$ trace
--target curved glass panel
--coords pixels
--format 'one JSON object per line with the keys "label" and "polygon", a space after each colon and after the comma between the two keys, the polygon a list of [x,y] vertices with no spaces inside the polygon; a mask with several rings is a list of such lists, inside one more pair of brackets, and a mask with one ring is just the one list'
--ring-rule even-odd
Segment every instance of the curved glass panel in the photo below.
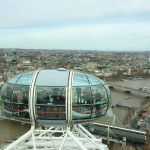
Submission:
{"label": "curved glass panel", "polygon": [[88,86],[84,87],[73,87],[73,98],[72,99],[73,105],[76,104],[92,104],[93,103],[92,99],[91,90],[90,86],[86,87]]}
{"label": "curved glass panel", "polygon": [[102,84],[100,82],[96,77],[86,74],[90,83],[90,85],[95,85]]}
{"label": "curved glass panel", "polygon": [[29,110],[28,106],[29,92],[29,86],[21,85],[15,85],[12,96],[12,103],[13,115],[17,117],[24,118],[29,118]]}
{"label": "curved glass panel", "polygon": [[49,105],[51,106],[47,105],[36,105],[37,119],[42,120],[65,120],[65,106],[57,106],[53,105],[55,106]]}
{"label": "curved glass panel", "polygon": [[15,84],[22,75],[23,74],[19,75],[18,75],[11,79],[6,82],[10,83]]}
{"label": "curved glass panel", "polygon": [[37,86],[36,91],[36,109],[37,117],[38,119],[47,120],[53,119],[51,120],[60,120],[65,119],[66,115],[65,111],[65,107],[66,93],[65,87],[47,87]]}
{"label": "curved glass panel", "polygon": [[108,105],[106,104],[96,104],[93,106],[92,113],[92,118],[96,118],[101,116],[105,114],[108,108]]}
{"label": "curved glass panel", "polygon": [[86,87],[88,86],[84,87],[73,87],[73,91],[72,95],[73,95],[72,99],[73,105],[72,103],[73,107],[72,114],[73,119],[77,120],[80,119],[86,119],[91,117],[91,108],[92,110],[91,104],[93,103],[92,99],[90,86]]}
{"label": "curved glass panel", "polygon": [[16,84],[26,85],[30,85],[32,77],[34,73],[35,72],[29,72],[24,74],[19,78],[19,79]]}
{"label": "curved glass panel", "polygon": [[80,104],[76,105],[74,105],[73,108],[72,112],[73,118],[74,120],[87,119],[91,118],[91,107],[92,109],[91,105],[83,104],[78,105]]}
{"label": "curved glass panel", "polygon": [[107,92],[109,100],[110,103],[112,98],[111,96],[111,93],[108,86],[106,85],[104,85],[105,88]]}
{"label": "curved glass panel", "polygon": [[100,85],[96,86],[91,86],[92,92],[92,96],[94,100],[94,103],[98,104],[107,103],[108,101],[107,94],[105,89],[104,86]]}
{"label": "curved glass panel", "polygon": [[15,85],[11,84],[6,83],[3,87],[1,93],[1,100],[10,101],[11,101],[12,95],[12,91],[14,86]]}
{"label": "curved glass panel", "polygon": [[99,80],[101,84],[105,84],[105,82],[99,78],[96,77],[94,77],[98,79],[96,80]]}
{"label": "curved glass panel", "polygon": [[40,71],[37,77],[36,84],[38,86],[67,86],[69,71],[65,71],[51,70],[43,70],[41,71]]}
{"label": "curved glass panel", "polygon": [[85,74],[78,72],[74,72],[73,81],[73,86],[88,86],[89,84],[89,82]]}
{"label": "curved glass panel", "polygon": [[11,105],[12,94],[13,86],[15,85],[6,83],[3,87],[1,93],[1,98],[0,102],[1,100],[1,105],[3,110],[6,115],[11,115],[12,113],[12,103]]}

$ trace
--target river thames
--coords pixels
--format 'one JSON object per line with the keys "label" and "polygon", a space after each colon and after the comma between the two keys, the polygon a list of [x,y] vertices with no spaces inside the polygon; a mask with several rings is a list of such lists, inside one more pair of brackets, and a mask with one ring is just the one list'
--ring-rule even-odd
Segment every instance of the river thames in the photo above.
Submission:
{"label": "river thames", "polygon": [[[28,124],[22,124],[18,122],[7,120],[0,120],[0,144],[1,144],[17,137],[20,136],[30,129],[30,125]],[[146,99],[138,96],[132,95],[132,98],[128,99],[125,99],[125,97],[127,97],[131,95],[132,94],[122,92],[117,90],[112,89],[111,91],[112,95],[112,104],[110,105],[114,105],[118,103],[124,104],[128,105],[132,107],[138,107],[144,102],[145,104],[145,101],[150,101],[150,99]],[[139,89],[145,87],[150,87],[150,79],[142,79],[140,80],[136,80],[120,81],[110,82],[112,83],[120,85],[127,87],[130,87],[135,89]],[[110,115],[115,115],[117,119],[120,123],[122,123],[124,122],[124,118],[127,116],[128,112],[128,110],[122,108],[116,107],[112,109],[111,113],[113,113]]]}

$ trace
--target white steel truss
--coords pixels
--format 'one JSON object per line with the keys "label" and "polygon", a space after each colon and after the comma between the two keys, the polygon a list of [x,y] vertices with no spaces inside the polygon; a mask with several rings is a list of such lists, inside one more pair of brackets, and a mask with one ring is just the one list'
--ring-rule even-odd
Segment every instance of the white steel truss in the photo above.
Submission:
{"label": "white steel truss", "polygon": [[45,127],[35,128],[33,125],[29,131],[15,141],[3,149],[8,150],[25,150],[29,149],[40,150],[108,150],[108,149],[107,145],[103,144],[101,139],[98,139],[95,137],[87,130],[80,124],[76,125],[74,125],[70,127],[71,126],[65,127],[51,127],[43,126]]}

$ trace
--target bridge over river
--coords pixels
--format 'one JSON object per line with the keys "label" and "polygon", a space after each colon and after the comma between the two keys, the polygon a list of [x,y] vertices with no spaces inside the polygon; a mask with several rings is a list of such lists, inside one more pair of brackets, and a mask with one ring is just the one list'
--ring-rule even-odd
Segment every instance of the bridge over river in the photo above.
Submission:
{"label": "bridge over river", "polygon": [[148,98],[150,98],[150,90],[147,90],[137,89],[129,87],[116,84],[110,83],[108,83],[109,88],[112,89],[116,89],[124,92],[133,94],[138,96],[143,97],[147,99]]}
{"label": "bridge over river", "polygon": [[147,142],[150,143],[150,135],[149,133],[136,130],[125,128],[114,126],[104,124],[96,123],[92,123],[90,124],[86,124],[85,127],[93,134],[97,136],[102,138],[103,139],[108,141],[109,142],[115,142],[123,144],[122,145],[127,143],[125,142],[129,142],[141,144],[145,145]]}

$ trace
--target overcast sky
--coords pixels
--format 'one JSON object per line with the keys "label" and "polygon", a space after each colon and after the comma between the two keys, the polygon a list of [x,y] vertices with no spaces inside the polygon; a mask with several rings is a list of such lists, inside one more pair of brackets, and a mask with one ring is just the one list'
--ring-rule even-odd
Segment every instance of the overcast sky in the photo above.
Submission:
{"label": "overcast sky", "polygon": [[107,50],[150,50],[150,0],[0,0],[0,48],[17,48],[60,49],[74,49]]}

